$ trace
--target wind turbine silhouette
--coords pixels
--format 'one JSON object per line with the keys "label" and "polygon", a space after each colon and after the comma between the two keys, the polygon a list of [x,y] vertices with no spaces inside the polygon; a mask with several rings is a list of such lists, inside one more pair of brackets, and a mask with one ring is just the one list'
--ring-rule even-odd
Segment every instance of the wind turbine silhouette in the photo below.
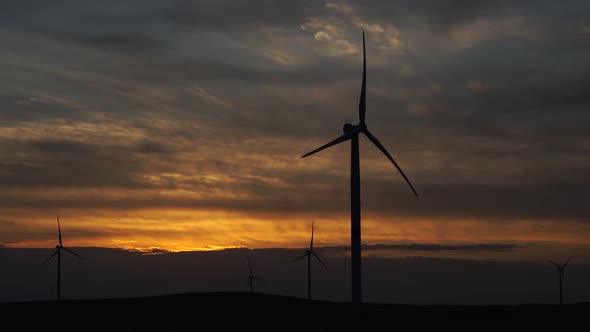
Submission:
{"label": "wind turbine silhouette", "polygon": [[567,259],[567,260],[564,264],[560,265],[552,261],[548,261],[552,264],[553,264],[557,271],[559,275],[559,304],[562,305],[563,303],[563,279],[565,279],[565,269],[569,263],[571,259],[571,257]]}
{"label": "wind turbine silhouette", "polygon": [[70,249],[63,247],[62,238],[59,215],[58,217],[57,215],[58,233],[59,244],[55,247],[56,249],[52,255],[42,263],[44,264],[50,261],[53,257],[57,255],[57,301],[61,301],[61,250],[64,250],[70,253],[79,259],[85,262],[85,259],[80,256]]}
{"label": "wind turbine silhouette", "polygon": [[307,257],[307,264],[308,286],[308,300],[312,301],[312,289],[311,266],[311,256],[313,255],[324,267],[327,271],[327,267],[317,254],[313,251],[314,228],[314,224],[312,220],[312,231],[310,245],[309,249],[306,249],[304,254],[298,258],[293,261],[298,261],[306,257]]}
{"label": "wind turbine silhouette", "polygon": [[343,128],[344,134],[330,142],[302,156],[304,158],[330,147],[346,141],[351,140],[351,177],[350,181],[351,189],[351,245],[352,299],[353,313],[360,314],[361,304],[361,217],[360,194],[360,173],[359,150],[359,133],[364,134],[389,160],[394,165],[410,187],[415,195],[418,196],[416,191],[402,170],[393,158],[385,148],[373,134],[368,130],[365,122],[366,104],[366,63],[365,36],[363,30],[363,71],[362,86],[359,104],[359,117],[360,122],[357,126],[346,122]]}
{"label": "wind turbine silhouette", "polygon": [[265,282],[266,280],[255,275],[253,273],[252,267],[249,259],[248,258],[249,276],[249,290],[250,294],[253,294],[253,288],[254,280],[262,281]]}

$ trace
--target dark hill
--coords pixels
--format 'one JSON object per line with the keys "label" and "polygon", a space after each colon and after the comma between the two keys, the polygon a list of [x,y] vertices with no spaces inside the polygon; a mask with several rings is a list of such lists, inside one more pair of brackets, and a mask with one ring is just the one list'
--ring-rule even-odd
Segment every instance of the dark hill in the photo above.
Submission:
{"label": "dark hill", "polygon": [[[4,318],[33,322],[61,320],[67,325],[79,320],[94,321],[98,324],[115,320],[126,320],[134,323],[123,329],[121,325],[112,326],[101,331],[136,330],[182,330],[194,325],[190,320],[207,320],[217,322],[220,328],[237,320],[255,320],[261,322],[257,327],[279,331],[302,330],[305,321],[315,320],[314,326],[320,330],[328,330],[351,327],[347,324],[359,324],[373,331],[383,324],[391,323],[417,326],[425,324],[437,324],[441,326],[473,324],[477,326],[503,325],[513,323],[538,323],[546,321],[567,321],[582,320],[590,311],[590,303],[570,304],[564,306],[531,304],[512,306],[443,306],[388,304],[364,304],[362,318],[351,317],[349,303],[318,301],[309,302],[303,299],[278,295],[262,294],[251,294],[240,292],[224,292],[222,293],[194,293],[137,298],[81,300],[66,300],[59,303],[52,301],[44,301],[0,304],[0,312]],[[164,325],[149,323],[149,321],[169,321]],[[288,324],[272,325],[273,321],[289,322]]]}

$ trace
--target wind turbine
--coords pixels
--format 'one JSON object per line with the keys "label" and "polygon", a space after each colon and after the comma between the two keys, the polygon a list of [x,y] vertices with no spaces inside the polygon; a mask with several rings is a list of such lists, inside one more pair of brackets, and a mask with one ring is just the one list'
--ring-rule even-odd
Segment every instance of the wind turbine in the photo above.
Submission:
{"label": "wind turbine", "polygon": [[311,269],[311,256],[313,255],[324,267],[327,271],[327,267],[317,254],[313,251],[314,228],[314,224],[312,220],[312,229],[310,245],[309,249],[305,249],[305,253],[294,261],[298,261],[306,257],[307,257],[307,264],[308,286],[308,300],[312,301],[312,291],[311,284],[312,286]]}
{"label": "wind turbine", "polygon": [[560,265],[552,261],[548,261],[552,264],[553,264],[557,271],[559,275],[559,304],[562,305],[563,303],[563,279],[565,279],[565,269],[569,263],[571,259],[571,257],[567,259],[567,260],[564,264]]}
{"label": "wind turbine", "polygon": [[359,150],[359,133],[364,134],[389,160],[394,165],[410,187],[414,194],[418,196],[416,191],[402,170],[390,154],[374,135],[369,131],[365,122],[366,104],[366,56],[364,30],[363,32],[363,71],[362,86],[359,104],[359,117],[360,123],[357,125],[346,123],[343,128],[344,134],[330,142],[302,156],[304,158],[330,147],[349,140],[351,141],[351,177],[350,181],[351,189],[351,245],[352,299],[353,313],[360,314],[361,304],[361,217],[360,194],[360,173]]}
{"label": "wind turbine", "polygon": [[64,250],[70,253],[79,259],[85,261],[83,258],[70,249],[63,246],[61,230],[59,216],[57,216],[58,234],[59,244],[55,247],[56,249],[52,255],[42,263],[44,264],[50,261],[53,257],[57,255],[57,301],[61,301],[61,250]]}
{"label": "wind turbine", "polygon": [[254,280],[262,281],[266,281],[266,280],[257,276],[253,274],[252,267],[249,259],[248,258],[249,276],[249,290],[250,294],[253,294],[253,288]]}

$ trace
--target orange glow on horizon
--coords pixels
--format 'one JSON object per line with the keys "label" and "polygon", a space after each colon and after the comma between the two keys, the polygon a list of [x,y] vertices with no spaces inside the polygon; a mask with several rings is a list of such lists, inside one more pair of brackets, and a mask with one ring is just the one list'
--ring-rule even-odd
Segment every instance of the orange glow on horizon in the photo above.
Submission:
{"label": "orange glow on horizon", "polygon": [[[87,211],[61,211],[63,239],[65,247],[107,247],[147,253],[156,252],[209,251],[237,248],[301,248],[309,245],[311,220],[316,221],[315,243],[316,247],[337,246],[348,246],[350,239],[349,219],[347,215],[338,218],[322,216],[315,218],[294,217],[252,216],[222,211],[184,210],[151,210],[126,211],[117,213],[110,211],[93,211],[93,218],[86,215]],[[517,220],[507,223],[466,219],[449,220],[443,219],[427,219],[387,216],[373,216],[369,214],[363,219],[363,244],[406,244],[417,243],[440,244],[518,243],[539,243],[573,245],[586,245],[590,236],[590,225],[572,222],[568,227],[563,227],[563,221]],[[57,241],[57,229],[53,218],[35,214],[19,219],[26,228],[18,230],[22,238],[14,241],[3,241],[5,247],[27,248],[54,247]]]}

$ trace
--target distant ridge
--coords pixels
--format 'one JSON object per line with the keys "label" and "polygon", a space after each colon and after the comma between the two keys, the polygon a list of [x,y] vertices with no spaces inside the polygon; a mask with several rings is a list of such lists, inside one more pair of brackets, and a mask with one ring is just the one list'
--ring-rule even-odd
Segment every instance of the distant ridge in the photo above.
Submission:
{"label": "distant ridge", "polygon": [[[213,292],[209,293],[187,293],[134,298],[102,299],[64,300],[60,303],[53,301],[41,301],[0,304],[0,311],[5,318],[15,318],[32,317],[36,320],[77,319],[93,320],[107,318],[140,321],[163,320],[202,320],[243,317],[254,319],[282,319],[289,320],[303,313],[308,317],[317,320],[340,322],[350,319],[350,303],[346,302],[314,301],[310,302],[306,299],[272,294],[240,292]],[[562,306],[543,304],[477,306],[382,304],[365,303],[362,308],[363,312],[362,318],[374,320],[395,319],[404,322],[409,322],[422,320],[446,322],[465,322],[485,321],[489,322],[524,321],[543,319],[583,319],[590,311],[590,303],[567,304]],[[278,330],[288,330],[299,326],[294,323]]]}

